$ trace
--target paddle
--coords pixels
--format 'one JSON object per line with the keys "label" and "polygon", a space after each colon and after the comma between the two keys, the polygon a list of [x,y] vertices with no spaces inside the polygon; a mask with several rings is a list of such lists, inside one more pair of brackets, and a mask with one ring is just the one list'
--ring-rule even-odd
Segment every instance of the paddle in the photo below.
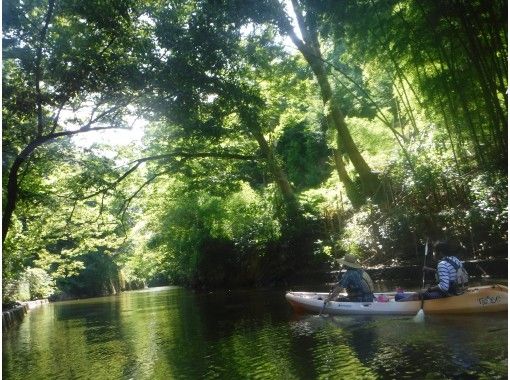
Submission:
{"label": "paddle", "polygon": [[476,267],[483,273],[482,278],[486,277],[484,278],[486,278],[490,277],[484,269],[477,264],[476,263]]}
{"label": "paddle", "polygon": [[[423,322],[424,320],[424,315],[423,306],[424,304],[423,291],[425,284],[425,271],[422,267],[423,274],[422,277],[422,281],[421,290],[422,288],[421,297],[421,303],[420,310],[419,310],[414,318],[415,323],[416,322]],[[427,238],[425,246],[424,255],[424,262],[423,267],[425,267],[428,250],[428,238]]]}
{"label": "paddle", "polygon": [[330,297],[331,297],[336,286],[336,283],[331,289],[327,297],[325,301],[324,299],[324,303],[322,308],[319,314],[319,316],[322,316],[322,314],[324,311]]}

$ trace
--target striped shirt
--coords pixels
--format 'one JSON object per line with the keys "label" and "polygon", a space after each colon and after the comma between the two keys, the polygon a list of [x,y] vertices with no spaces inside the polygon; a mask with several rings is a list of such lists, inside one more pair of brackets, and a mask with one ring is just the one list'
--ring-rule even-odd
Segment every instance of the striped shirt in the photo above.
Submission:
{"label": "striped shirt", "polygon": [[[443,259],[438,263],[437,270],[439,284],[438,285],[443,292],[448,293],[450,289],[451,282],[456,283],[457,279],[457,271],[454,266],[447,261]],[[447,258],[461,267],[462,263],[457,257],[453,256],[448,256]]]}

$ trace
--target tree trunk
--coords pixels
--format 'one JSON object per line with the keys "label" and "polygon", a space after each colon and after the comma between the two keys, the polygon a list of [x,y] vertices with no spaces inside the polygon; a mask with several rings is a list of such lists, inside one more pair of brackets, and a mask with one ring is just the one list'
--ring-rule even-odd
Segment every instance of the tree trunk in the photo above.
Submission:
{"label": "tree trunk", "polygon": [[89,124],[77,130],[57,132],[42,136],[40,136],[25,146],[25,147],[16,157],[9,171],[6,195],[6,200],[2,220],[2,243],[4,242],[12,222],[12,216],[15,210],[19,191],[18,174],[21,167],[35,150],[40,146],[54,141],[60,137],[71,136],[92,131],[97,131],[115,129],[119,129],[116,127],[103,127],[91,128]]}
{"label": "tree trunk", "polygon": [[6,201],[2,221],[2,243],[4,242],[11,224],[12,218],[16,205],[19,191],[18,174],[20,169],[23,164],[36,148],[45,142],[45,139],[38,138],[26,146],[15,159],[9,171],[8,183],[7,184]]}
{"label": "tree trunk", "polygon": [[349,200],[354,204],[359,204],[359,200],[370,196],[374,201],[378,202],[382,188],[378,176],[372,172],[370,168],[362,156],[351,136],[346,123],[345,118],[338,104],[333,101],[333,94],[324,65],[321,54],[316,27],[310,17],[306,23],[297,0],[291,0],[294,8],[303,39],[302,41],[294,32],[290,24],[284,26],[285,30],[310,66],[319,84],[321,92],[321,96],[327,112],[326,116],[331,127],[335,129],[337,133],[337,149],[339,153],[345,153],[352,163],[359,176],[361,187],[361,195],[352,185],[352,180],[347,180],[348,177],[346,172],[341,172],[343,165],[339,166],[336,158],[338,173],[346,188],[350,190]]}
{"label": "tree trunk", "polygon": [[255,139],[265,159],[272,176],[275,182],[280,190],[286,206],[289,212],[289,216],[297,216],[298,206],[294,191],[284,171],[278,162],[273,149],[264,136],[253,110],[248,110],[242,106],[238,107],[241,120],[243,121],[250,133]]}
{"label": "tree trunk", "polygon": [[295,195],[291,185],[287,178],[287,177],[283,170],[278,163],[272,147],[270,146],[261,132],[259,128],[251,128],[251,132],[258,144],[265,158],[268,165],[270,171],[282,194],[282,195],[286,202],[291,202],[291,203],[295,201]]}
{"label": "tree trunk", "polygon": [[357,208],[363,204],[363,200],[360,198],[360,194],[355,184],[351,179],[346,171],[342,156],[340,152],[335,148],[334,153],[335,166],[340,180],[343,184],[345,188],[347,196],[354,207]]}

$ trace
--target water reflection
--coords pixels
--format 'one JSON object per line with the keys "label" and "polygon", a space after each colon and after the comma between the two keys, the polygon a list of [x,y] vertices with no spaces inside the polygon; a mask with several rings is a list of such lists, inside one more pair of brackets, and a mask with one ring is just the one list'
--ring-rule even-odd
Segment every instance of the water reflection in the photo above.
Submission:
{"label": "water reflection", "polygon": [[283,299],[283,292],[244,291],[197,294],[178,288],[162,288],[155,291],[131,292],[118,296],[53,304],[30,312],[24,322],[3,336],[3,377],[9,379],[307,379],[445,378],[506,378],[507,364],[507,315],[477,317],[426,317],[424,324],[416,324],[408,317],[364,317],[295,315]]}

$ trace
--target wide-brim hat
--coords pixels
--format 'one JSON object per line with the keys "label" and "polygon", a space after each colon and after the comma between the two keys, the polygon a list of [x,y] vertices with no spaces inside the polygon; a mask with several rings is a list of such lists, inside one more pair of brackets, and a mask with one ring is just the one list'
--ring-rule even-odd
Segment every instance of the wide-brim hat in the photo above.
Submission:
{"label": "wide-brim hat", "polygon": [[348,267],[355,268],[360,268],[362,267],[358,260],[354,255],[350,254],[346,254],[343,259],[337,259],[337,262]]}

